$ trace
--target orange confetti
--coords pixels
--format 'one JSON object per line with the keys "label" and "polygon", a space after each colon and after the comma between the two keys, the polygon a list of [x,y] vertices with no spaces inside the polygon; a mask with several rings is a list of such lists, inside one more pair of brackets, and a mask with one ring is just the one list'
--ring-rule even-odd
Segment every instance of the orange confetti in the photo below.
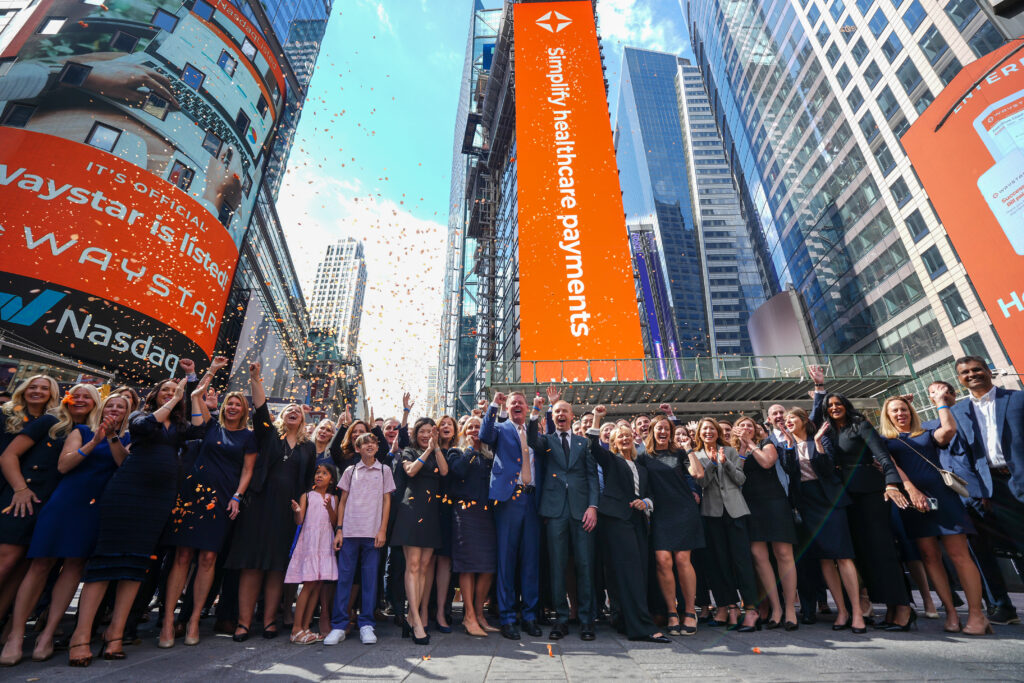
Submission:
{"label": "orange confetti", "polygon": [[762,654],[762,652],[760,648],[758,647],[754,647],[753,649],[752,647],[752,652],[756,654]]}
{"label": "orange confetti", "polygon": [[551,644],[548,644],[547,647],[549,657],[554,657]]}

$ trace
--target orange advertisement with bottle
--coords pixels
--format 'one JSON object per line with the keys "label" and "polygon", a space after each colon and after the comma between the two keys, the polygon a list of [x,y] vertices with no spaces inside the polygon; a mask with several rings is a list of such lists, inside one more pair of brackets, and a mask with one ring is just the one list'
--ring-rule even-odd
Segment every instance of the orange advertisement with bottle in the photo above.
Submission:
{"label": "orange advertisement with bottle", "polygon": [[523,361],[592,361],[588,364],[563,362],[521,365],[522,381],[622,380],[642,378],[641,363],[593,362],[644,357],[632,267],[592,3],[581,1],[515,4],[514,13],[521,345]]}
{"label": "orange advertisement with bottle", "polygon": [[1010,358],[1018,368],[1024,367],[1024,266],[1024,40],[1017,39],[965,66],[903,136],[903,145]]}

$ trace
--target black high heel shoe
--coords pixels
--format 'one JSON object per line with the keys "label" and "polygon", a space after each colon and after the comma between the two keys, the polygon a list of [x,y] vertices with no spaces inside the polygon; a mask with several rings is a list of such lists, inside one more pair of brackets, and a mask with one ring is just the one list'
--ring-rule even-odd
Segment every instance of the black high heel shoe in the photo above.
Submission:
{"label": "black high heel shoe", "polygon": [[798,630],[799,626],[799,623],[791,621],[786,621],[784,624],[784,630],[788,632]]}
{"label": "black high heel shoe", "polygon": [[401,623],[401,638],[408,638],[412,637],[412,629],[406,620]]}
{"label": "black high heel shoe", "polygon": [[102,657],[105,660],[110,661],[125,660],[126,655],[123,649],[115,652],[108,651],[107,648],[110,644],[117,642],[121,642],[123,648],[123,638],[117,638],[109,640],[103,640]]}
{"label": "black high heel shoe", "polygon": [[917,616],[916,610],[911,609],[910,614],[906,623],[902,625],[893,622],[884,629],[885,631],[892,632],[906,632],[910,631],[912,627],[916,628]]}
{"label": "black high heel shoe", "polygon": [[[688,626],[681,622],[680,627],[683,636],[691,636],[697,634],[697,626]],[[684,613],[683,622],[687,618],[692,618],[697,622],[697,615],[694,613]]]}

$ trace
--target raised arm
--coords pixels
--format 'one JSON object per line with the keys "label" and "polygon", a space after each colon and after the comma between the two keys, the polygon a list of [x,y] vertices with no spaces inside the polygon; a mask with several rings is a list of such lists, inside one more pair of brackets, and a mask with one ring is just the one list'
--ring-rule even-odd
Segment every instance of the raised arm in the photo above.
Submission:
{"label": "raised arm", "polygon": [[495,448],[498,438],[498,431],[495,427],[495,422],[498,411],[505,403],[505,395],[500,392],[495,392],[492,403],[489,407],[482,422],[479,434],[479,438],[481,442],[489,445]]}
{"label": "raised arm", "polygon": [[947,446],[957,434],[957,425],[951,409],[955,402],[955,398],[943,384],[934,384],[929,387],[929,398],[937,408],[940,425],[933,433],[933,438],[938,445],[942,447]]}
{"label": "raised arm", "polygon": [[261,373],[261,365],[258,361],[249,365],[250,377],[250,390],[252,398],[254,410],[263,406],[266,402],[266,396]]}

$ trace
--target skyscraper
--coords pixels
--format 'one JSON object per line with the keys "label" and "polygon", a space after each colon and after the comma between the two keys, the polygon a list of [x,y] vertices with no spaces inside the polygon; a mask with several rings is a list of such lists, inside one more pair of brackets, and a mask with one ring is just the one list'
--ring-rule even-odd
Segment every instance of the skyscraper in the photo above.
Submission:
{"label": "skyscraper", "polygon": [[754,252],[740,208],[717,130],[697,68],[671,54],[627,47],[624,51],[615,136],[617,160],[638,281],[647,355],[658,359],[705,355],[751,353],[745,319],[765,300],[766,286],[759,274],[760,254]]}
{"label": "skyscraper", "polygon": [[755,217],[771,257],[770,270],[780,288],[791,287],[801,296],[816,346],[824,353],[907,353],[920,379],[906,389],[921,394],[931,378],[948,378],[953,357],[970,352],[1014,372],[1000,341],[901,146],[900,137],[962,66],[1002,44],[1007,37],[986,8],[973,0],[946,0],[938,4],[919,0],[831,2],[780,0],[681,0],[695,52],[709,95],[709,107],[725,138],[727,152],[748,215]]}
{"label": "skyscraper", "polygon": [[362,242],[349,238],[328,246],[324,260],[318,265],[310,308],[310,328],[332,331],[337,341],[338,350],[343,358],[356,356],[359,329],[365,292],[367,274]]}

